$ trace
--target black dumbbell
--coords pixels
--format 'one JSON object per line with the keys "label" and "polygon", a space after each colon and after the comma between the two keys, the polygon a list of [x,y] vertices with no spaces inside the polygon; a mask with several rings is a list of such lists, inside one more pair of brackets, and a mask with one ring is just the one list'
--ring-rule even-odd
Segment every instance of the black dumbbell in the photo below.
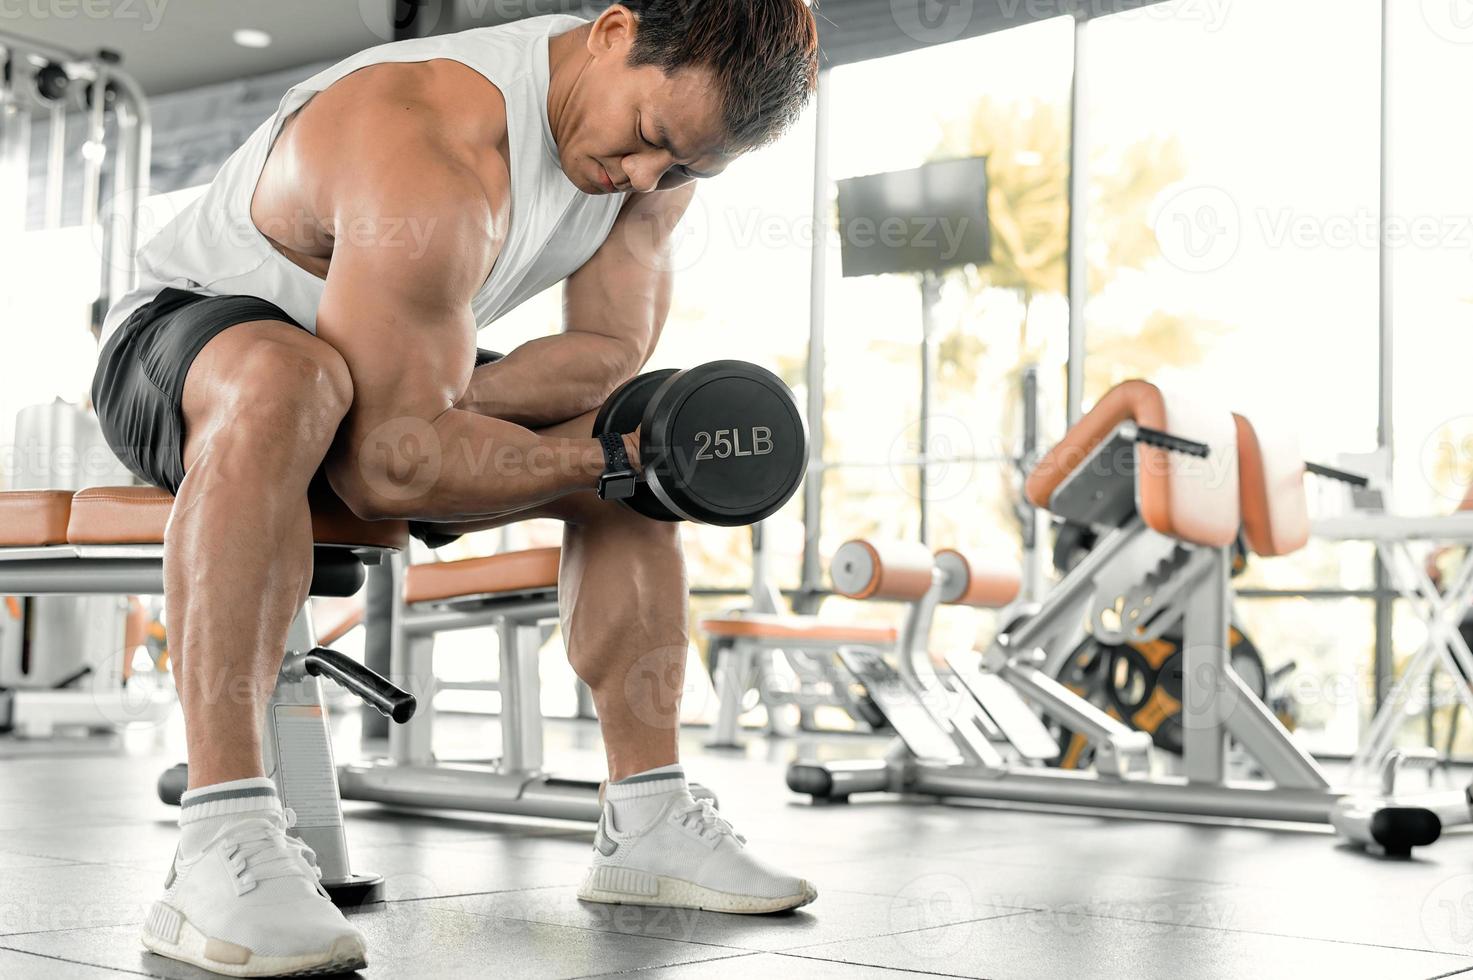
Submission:
{"label": "black dumbbell", "polygon": [[739,526],[758,522],[780,509],[800,486],[807,467],[807,430],[791,391],[776,375],[748,362],[724,359],[681,371],[665,370],[638,376],[613,392],[594,422],[594,434],[640,432],[641,479],[634,495],[623,503],[649,518],[668,521],[686,520],[721,526]]}

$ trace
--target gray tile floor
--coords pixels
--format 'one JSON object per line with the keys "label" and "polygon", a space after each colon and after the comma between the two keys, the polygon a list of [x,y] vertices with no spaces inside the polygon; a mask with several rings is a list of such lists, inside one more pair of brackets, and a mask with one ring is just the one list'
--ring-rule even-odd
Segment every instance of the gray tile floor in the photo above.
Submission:
{"label": "gray tile floor", "polygon": [[[461,813],[412,813],[349,803],[348,828],[355,867],[387,876],[390,902],[354,917],[371,941],[368,977],[577,977],[616,974],[678,978],[778,976],[829,977],[950,975],[997,978],[1173,978],[1241,977],[1430,978],[1473,973],[1473,835],[1452,835],[1411,862],[1383,863],[1337,847],[1328,834],[1294,829],[1173,823],[878,799],[837,807],[812,807],[785,790],[782,771],[797,745],[757,739],[745,754],[708,755],[691,732],[686,763],[692,774],[721,792],[723,808],[760,852],[813,878],[821,888],[819,902],[792,915],[764,917],[582,905],[573,897],[592,838],[588,826]],[[154,779],[177,755],[175,735],[160,732],[149,738],[78,745],[0,743],[0,978],[204,977],[208,974],[147,954],[137,942],[137,923],[159,890],[176,833],[174,812],[154,799]],[[596,774],[599,759],[589,726],[551,725],[549,758],[570,775]],[[843,738],[841,745],[869,755],[883,747],[872,741]],[[480,737],[486,723],[467,721],[461,731],[468,743]]]}

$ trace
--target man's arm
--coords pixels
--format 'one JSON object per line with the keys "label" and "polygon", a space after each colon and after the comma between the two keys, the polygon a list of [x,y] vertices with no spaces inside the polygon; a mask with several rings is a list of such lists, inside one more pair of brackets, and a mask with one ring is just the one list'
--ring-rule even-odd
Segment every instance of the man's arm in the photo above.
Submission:
{"label": "man's arm", "polygon": [[[594,489],[604,456],[596,439],[549,438],[506,420],[483,416],[455,407],[464,393],[475,354],[475,325],[470,303],[498,254],[505,225],[477,175],[445,159],[431,146],[376,168],[363,162],[334,189],[332,211],[335,228],[356,228],[355,235],[338,235],[317,322],[317,335],[337,349],[347,362],[354,386],[353,404],[327,461],[331,485],[361,518],[404,517],[448,522],[532,507],[576,491]],[[432,230],[420,248],[395,247],[368,231],[412,219]],[[550,400],[561,400],[560,383],[551,382]]]}
{"label": "man's arm", "polygon": [[475,369],[468,391],[458,406],[482,415],[534,426],[556,424],[598,408],[615,388],[638,372],[651,356],[668,314],[673,279],[670,268],[671,236],[694,195],[693,182],[675,189],[634,196],[625,204],[607,239],[587,262],[566,281],[564,293],[564,333],[522,344],[501,361]]}

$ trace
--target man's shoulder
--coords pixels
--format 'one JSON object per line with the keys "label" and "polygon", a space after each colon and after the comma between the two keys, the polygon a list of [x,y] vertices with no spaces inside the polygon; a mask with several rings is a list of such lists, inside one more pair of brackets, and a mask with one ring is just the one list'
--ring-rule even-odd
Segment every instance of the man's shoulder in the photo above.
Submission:
{"label": "man's shoulder", "polygon": [[[368,197],[382,207],[449,213],[460,208],[473,215],[487,208],[492,215],[507,206],[510,173],[501,154],[486,152],[488,145],[505,144],[505,111],[468,119],[463,98],[457,102],[453,89],[479,78],[491,94],[480,92],[479,105],[501,98],[494,88],[465,66],[455,65],[475,77],[471,79],[437,67],[426,74],[423,65],[377,65],[340,81],[313,100],[282,134],[301,167],[295,169],[312,174],[338,206],[347,201],[356,209],[369,205]],[[375,75],[360,80],[356,77],[369,71]],[[394,70],[379,74],[380,67]]]}

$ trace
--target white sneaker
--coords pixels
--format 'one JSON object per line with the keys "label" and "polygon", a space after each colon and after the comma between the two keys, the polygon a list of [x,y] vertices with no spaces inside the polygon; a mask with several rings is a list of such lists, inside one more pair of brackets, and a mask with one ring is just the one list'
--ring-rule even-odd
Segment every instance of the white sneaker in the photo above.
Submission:
{"label": "white sneaker", "polygon": [[646,826],[620,832],[613,822],[613,807],[606,803],[598,825],[592,866],[577,896],[581,901],[677,907],[746,914],[773,913],[805,906],[817,899],[816,889],[805,880],[776,871],[746,852],[745,841],[707,800],[697,801],[684,789],[675,793]]}
{"label": "white sneaker", "polygon": [[239,977],[296,976],[346,972],[366,967],[364,938],[333,904],[320,883],[315,855],[305,843],[285,833],[295,822],[295,815],[290,810],[252,813],[223,827],[193,861],[185,862],[177,853],[167,881],[165,897],[153,905],[144,924],[142,942],[152,952],[221,974]]}

